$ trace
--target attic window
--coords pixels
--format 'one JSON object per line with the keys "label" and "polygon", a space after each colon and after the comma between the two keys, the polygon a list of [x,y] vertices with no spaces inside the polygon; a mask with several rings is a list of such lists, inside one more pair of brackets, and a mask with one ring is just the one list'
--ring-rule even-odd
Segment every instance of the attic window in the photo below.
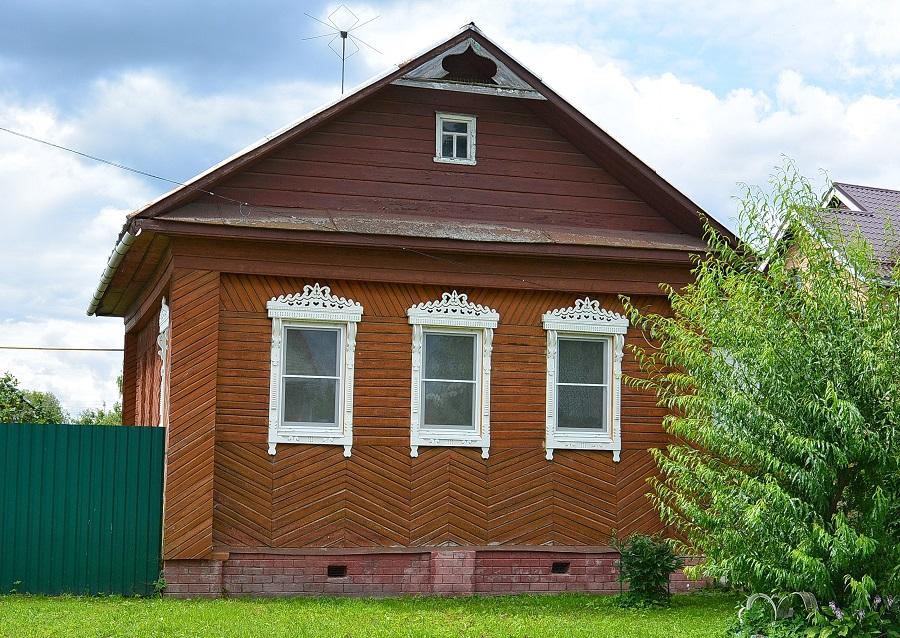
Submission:
{"label": "attic window", "polygon": [[436,152],[434,161],[439,162],[475,165],[475,149],[476,117],[472,115],[466,115],[446,113],[436,113]]}

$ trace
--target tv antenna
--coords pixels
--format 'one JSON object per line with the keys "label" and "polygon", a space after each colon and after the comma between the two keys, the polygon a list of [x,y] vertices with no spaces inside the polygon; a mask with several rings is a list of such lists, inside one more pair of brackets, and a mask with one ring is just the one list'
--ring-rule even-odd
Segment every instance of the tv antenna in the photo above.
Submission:
{"label": "tv antenna", "polygon": [[[329,32],[301,39],[309,40],[332,36],[328,46],[341,60],[341,93],[344,94],[345,72],[345,61],[360,51],[359,43],[380,54],[381,52],[352,33],[375,20],[380,16],[376,16],[362,23],[359,22],[359,17],[345,5],[341,4],[327,18],[326,22],[308,13],[304,14],[329,29]],[[338,50],[336,43],[340,38],[340,50]],[[351,46],[348,52],[348,39]]]}

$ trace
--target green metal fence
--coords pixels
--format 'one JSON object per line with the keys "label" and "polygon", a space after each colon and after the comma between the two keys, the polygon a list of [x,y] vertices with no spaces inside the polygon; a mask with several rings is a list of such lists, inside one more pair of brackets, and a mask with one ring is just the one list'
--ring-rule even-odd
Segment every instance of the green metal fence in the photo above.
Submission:
{"label": "green metal fence", "polygon": [[84,594],[115,593],[127,595],[152,593],[159,575],[160,563],[164,430],[155,427],[0,424],[0,594],[12,591],[47,594],[70,593]]}

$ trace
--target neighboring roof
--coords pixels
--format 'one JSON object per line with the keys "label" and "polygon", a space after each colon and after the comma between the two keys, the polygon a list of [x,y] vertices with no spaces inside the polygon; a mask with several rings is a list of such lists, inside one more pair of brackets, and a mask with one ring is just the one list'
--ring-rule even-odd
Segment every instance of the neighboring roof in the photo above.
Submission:
{"label": "neighboring roof", "polygon": [[858,230],[871,245],[877,259],[886,267],[892,266],[897,253],[897,236],[891,233],[900,233],[900,191],[845,183],[834,182],[832,195],[840,200],[843,206],[831,209],[841,232],[848,235]]}
{"label": "neighboring roof", "polygon": [[493,92],[532,99],[542,116],[629,188],[640,192],[647,202],[689,236],[701,239],[703,231],[702,217],[706,217],[717,231],[734,242],[735,236],[698,206],[551,89],[537,76],[488,39],[474,24],[470,23],[453,36],[395,68],[376,77],[333,102],[311,113],[300,120],[264,138],[134,212],[129,217],[88,310],[92,315],[102,307],[104,297],[142,220],[152,220],[164,215],[169,219],[173,210],[215,190],[218,184],[277,149],[291,142],[347,110],[391,83],[413,85],[430,82],[430,62],[437,56],[459,55],[472,46],[498,64],[498,86],[473,86],[472,92]]}

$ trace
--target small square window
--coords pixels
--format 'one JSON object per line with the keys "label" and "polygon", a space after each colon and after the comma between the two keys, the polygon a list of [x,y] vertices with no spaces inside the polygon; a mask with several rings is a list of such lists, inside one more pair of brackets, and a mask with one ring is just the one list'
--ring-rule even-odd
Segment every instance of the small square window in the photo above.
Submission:
{"label": "small square window", "polygon": [[434,160],[438,162],[468,164],[475,164],[475,128],[476,120],[475,116],[443,113],[437,113],[436,120],[436,154]]}

